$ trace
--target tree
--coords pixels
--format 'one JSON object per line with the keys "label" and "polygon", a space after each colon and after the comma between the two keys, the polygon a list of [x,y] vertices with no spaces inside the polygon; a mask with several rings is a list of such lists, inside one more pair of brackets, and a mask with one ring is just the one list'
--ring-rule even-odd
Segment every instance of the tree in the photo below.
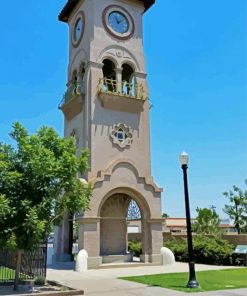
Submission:
{"label": "tree", "polygon": [[198,214],[194,223],[192,226],[193,231],[198,234],[205,234],[218,235],[220,234],[220,230],[219,226],[220,220],[218,215],[215,211],[214,209],[202,208],[197,208],[196,210]]}
{"label": "tree", "polygon": [[162,218],[169,218],[169,215],[167,213],[163,213],[162,216]]}
{"label": "tree", "polygon": [[0,142],[0,246],[8,249],[17,253],[16,276],[14,290],[18,289],[18,284],[21,260],[22,250],[30,250],[39,244],[42,240],[47,238],[54,224],[58,223],[67,210],[68,212],[75,213],[84,209],[88,208],[91,191],[90,186],[85,187],[78,177],[78,173],[83,173],[87,168],[88,152],[83,150],[79,157],[76,157],[76,144],[73,138],[68,139],[60,138],[56,132],[51,128],[45,127],[41,127],[35,135],[29,135],[26,129],[19,123],[13,124],[13,131],[9,134],[16,143],[14,147]]}
{"label": "tree", "polygon": [[[228,198],[230,203],[225,205],[224,209],[223,210],[229,217],[231,219],[234,221],[234,224],[238,232],[238,234],[247,232],[247,190],[244,191],[235,185],[234,185],[232,190],[229,190],[229,192],[224,192],[223,195]],[[247,186],[247,180],[246,178],[245,183]]]}

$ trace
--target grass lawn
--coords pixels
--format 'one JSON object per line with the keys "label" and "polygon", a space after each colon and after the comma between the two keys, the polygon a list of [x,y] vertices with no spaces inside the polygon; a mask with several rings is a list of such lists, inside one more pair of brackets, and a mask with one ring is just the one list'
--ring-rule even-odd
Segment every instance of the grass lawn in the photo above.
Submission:
{"label": "grass lawn", "polygon": [[199,282],[201,288],[195,289],[190,289],[185,287],[188,281],[188,273],[175,273],[165,274],[149,275],[129,277],[125,277],[119,278],[125,280],[132,281],[145,284],[149,286],[157,286],[170,289],[187,292],[196,292],[231,289],[242,288],[247,287],[247,268],[242,268],[238,269],[217,270],[196,272],[197,281]]}

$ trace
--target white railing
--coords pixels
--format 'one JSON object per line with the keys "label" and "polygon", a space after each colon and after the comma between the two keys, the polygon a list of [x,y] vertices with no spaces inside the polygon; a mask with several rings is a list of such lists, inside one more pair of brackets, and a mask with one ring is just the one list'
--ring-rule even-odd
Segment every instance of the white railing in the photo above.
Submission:
{"label": "white railing", "polygon": [[106,93],[115,95],[124,96],[137,99],[144,100],[148,99],[148,95],[144,88],[142,84],[132,83],[128,83],[125,81],[119,81],[111,79],[105,78],[100,78],[98,86],[98,92],[101,93]]}
{"label": "white railing", "polygon": [[68,87],[66,91],[63,96],[63,98],[58,106],[61,107],[72,99],[73,99],[73,97],[77,95],[81,95],[83,91],[82,90],[82,85],[79,83],[71,83]]}

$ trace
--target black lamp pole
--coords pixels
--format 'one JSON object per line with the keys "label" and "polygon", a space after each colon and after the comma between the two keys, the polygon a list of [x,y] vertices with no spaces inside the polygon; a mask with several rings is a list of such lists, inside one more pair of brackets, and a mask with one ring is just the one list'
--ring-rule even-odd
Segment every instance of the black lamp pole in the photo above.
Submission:
{"label": "black lamp pole", "polygon": [[186,210],[186,214],[187,234],[188,249],[189,261],[189,280],[187,284],[188,289],[189,288],[198,288],[199,284],[196,279],[195,269],[194,265],[193,248],[192,238],[191,223],[190,213],[189,198],[188,188],[187,173],[187,168],[188,168],[187,164],[182,164],[183,175],[184,183],[185,205]]}

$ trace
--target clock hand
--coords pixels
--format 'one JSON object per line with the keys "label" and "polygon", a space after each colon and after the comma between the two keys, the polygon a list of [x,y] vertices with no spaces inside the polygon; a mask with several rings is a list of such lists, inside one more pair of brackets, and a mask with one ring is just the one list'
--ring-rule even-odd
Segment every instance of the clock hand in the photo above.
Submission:
{"label": "clock hand", "polygon": [[126,18],[121,18],[123,19],[119,20],[119,23],[122,23],[125,19]]}
{"label": "clock hand", "polygon": [[120,15],[116,15],[115,18],[117,22],[118,25],[120,23],[119,16]]}

